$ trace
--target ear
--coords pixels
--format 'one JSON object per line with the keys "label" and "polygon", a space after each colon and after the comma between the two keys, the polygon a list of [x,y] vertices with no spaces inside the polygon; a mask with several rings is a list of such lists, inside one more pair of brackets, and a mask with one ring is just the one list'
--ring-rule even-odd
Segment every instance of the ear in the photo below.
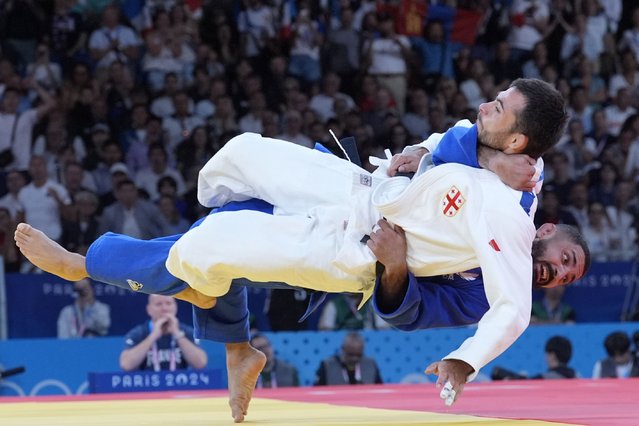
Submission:
{"label": "ear", "polygon": [[537,229],[536,234],[536,238],[541,239],[546,239],[552,236],[556,231],[556,225],[551,223],[544,223]]}
{"label": "ear", "polygon": [[527,146],[528,142],[528,137],[521,133],[514,133],[510,138],[504,150],[504,153],[511,154],[518,154],[523,152]]}

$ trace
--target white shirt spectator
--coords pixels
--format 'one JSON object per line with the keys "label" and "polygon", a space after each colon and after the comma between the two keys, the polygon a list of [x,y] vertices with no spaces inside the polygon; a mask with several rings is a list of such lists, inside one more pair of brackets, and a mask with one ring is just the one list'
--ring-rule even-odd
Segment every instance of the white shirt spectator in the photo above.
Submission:
{"label": "white shirt spectator", "polygon": [[617,96],[618,90],[622,88],[628,88],[631,93],[636,88],[639,83],[639,71],[634,73],[634,85],[629,82],[623,74],[614,74],[611,78],[609,84],[609,96],[613,97]]}
{"label": "white shirt spectator", "polygon": [[281,134],[275,137],[279,139],[294,143],[303,146],[310,148],[313,148],[313,141],[309,138],[301,133],[295,135],[285,134]]}
{"label": "white shirt spectator", "polygon": [[25,217],[26,222],[45,233],[48,237],[56,241],[60,239],[62,232],[60,213],[58,204],[54,197],[49,194],[50,189],[55,190],[62,201],[64,205],[69,205],[71,201],[67,191],[63,186],[48,179],[45,184],[40,187],[36,187],[32,182],[21,189],[18,195],[18,199],[24,207]]}
{"label": "white shirt spectator", "polygon": [[[390,74],[392,75],[405,74],[407,69],[406,63],[402,54],[402,50],[397,44],[395,40],[384,38],[371,41],[371,64],[368,70],[369,74]],[[410,49],[410,43],[407,37],[402,35],[397,35],[398,40],[405,48]]]}
{"label": "white shirt spectator", "polygon": [[[141,44],[140,40],[136,34],[131,28],[122,25],[118,25],[111,29],[104,27],[99,28],[92,33],[89,40],[89,49],[105,49],[110,48],[112,41],[117,40],[119,46],[122,48],[133,46],[137,46]],[[124,62],[129,62],[125,54],[110,50],[105,56],[101,58],[97,64],[98,68],[107,67],[116,60],[120,60]]]}
{"label": "white shirt spectator", "polygon": [[622,125],[628,117],[636,112],[635,108],[631,107],[626,108],[625,110],[621,110],[617,105],[610,105],[604,109],[608,130],[613,136],[618,136]]}
{"label": "white shirt spectator", "polygon": [[13,220],[15,220],[18,214],[24,212],[24,208],[17,197],[10,193],[8,193],[1,198],[0,199],[0,207],[3,207],[9,210],[10,213]]}
{"label": "white shirt spectator", "polygon": [[265,43],[264,37],[270,38],[275,36],[276,32],[275,27],[275,14],[271,7],[261,5],[257,8],[249,8],[238,15],[238,31],[246,36],[245,54],[249,57],[253,57],[259,55]]}
{"label": "white shirt spectator", "polygon": [[308,106],[319,115],[323,122],[325,122],[329,119],[334,117],[335,115],[333,107],[336,99],[340,99],[346,102],[349,111],[355,109],[355,102],[349,95],[342,93],[336,93],[334,97],[332,97],[322,93],[319,93],[312,97]]}
{"label": "white shirt spectator", "polygon": [[14,160],[9,167],[21,170],[27,170],[31,152],[32,133],[34,125],[37,121],[37,109],[30,109],[18,115],[12,114],[0,113],[0,152],[1,152],[11,147],[11,139],[13,134],[13,151]]}
{"label": "white shirt spectator", "polygon": [[524,24],[520,26],[512,26],[507,40],[511,47],[528,51],[532,51],[535,44],[542,39],[542,35],[535,27],[532,21],[547,21],[549,16],[549,10],[546,1],[530,0],[514,0],[509,11],[511,16],[525,14],[532,8],[532,14],[524,18],[525,20]]}
{"label": "white shirt spectator", "polygon": [[624,168],[624,177],[631,179],[633,178],[637,181],[639,181],[639,139],[637,139],[631,143],[626,160]]}
{"label": "white shirt spectator", "polygon": [[178,195],[183,195],[185,191],[185,186],[181,175],[177,170],[167,167],[165,169],[162,173],[157,174],[150,168],[148,167],[141,170],[135,175],[135,183],[138,188],[143,189],[148,193],[151,200],[156,202],[159,198],[159,193],[157,187],[158,181],[163,177],[168,176],[172,178],[176,181]]}
{"label": "white shirt spectator", "polygon": [[256,116],[251,113],[246,113],[239,121],[239,127],[241,132],[263,133],[262,132],[263,129],[261,117]]}

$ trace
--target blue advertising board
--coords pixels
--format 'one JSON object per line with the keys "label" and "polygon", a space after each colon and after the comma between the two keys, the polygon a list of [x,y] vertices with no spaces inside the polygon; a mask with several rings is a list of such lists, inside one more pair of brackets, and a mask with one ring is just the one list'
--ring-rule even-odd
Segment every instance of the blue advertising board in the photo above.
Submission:
{"label": "blue advertising board", "polygon": [[225,389],[222,369],[212,369],[210,370],[187,370],[165,371],[108,372],[98,373],[92,372],[88,374],[89,393],[110,393],[133,392],[165,391],[192,390]]}

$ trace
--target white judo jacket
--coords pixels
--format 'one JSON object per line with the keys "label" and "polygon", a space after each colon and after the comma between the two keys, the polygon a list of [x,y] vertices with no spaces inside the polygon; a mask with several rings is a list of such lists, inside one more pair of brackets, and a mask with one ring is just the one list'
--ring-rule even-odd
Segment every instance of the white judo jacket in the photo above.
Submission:
{"label": "white judo jacket", "polygon": [[363,292],[365,301],[373,290],[376,258],[361,240],[382,217],[404,229],[407,239],[409,269],[417,276],[430,276],[457,272],[481,266],[490,309],[478,324],[477,332],[446,357],[465,361],[478,371],[512,344],[528,325],[531,309],[532,260],[531,249],[535,231],[532,221],[519,205],[520,192],[508,188],[491,172],[455,164],[444,164],[412,178],[379,178],[352,164],[334,156],[254,134],[243,134],[233,139],[206,164],[199,175],[198,200],[207,207],[220,206],[230,201],[258,198],[277,206],[275,215],[251,211],[225,212],[208,216],[200,226],[189,231],[173,247],[165,265],[171,273],[205,294],[219,297],[227,292],[233,278],[245,278],[257,282],[279,281],[302,287],[331,292]]}

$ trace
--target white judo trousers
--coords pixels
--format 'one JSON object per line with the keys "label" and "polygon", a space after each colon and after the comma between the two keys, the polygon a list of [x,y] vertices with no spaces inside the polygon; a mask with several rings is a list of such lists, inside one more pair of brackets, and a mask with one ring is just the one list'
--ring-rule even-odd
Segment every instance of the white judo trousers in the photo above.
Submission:
{"label": "white judo trousers", "polygon": [[279,207],[276,215],[245,211],[220,213],[208,216],[200,226],[189,231],[173,246],[166,263],[169,271],[199,291],[214,296],[225,295],[233,278],[243,277],[256,282],[281,281],[296,286],[332,292],[363,292],[365,301],[373,290],[375,258],[361,239],[381,217],[403,228],[407,236],[409,269],[417,276],[430,276],[458,272],[481,266],[490,309],[479,323],[476,334],[446,357],[465,360],[477,371],[513,343],[528,325],[531,306],[532,265],[531,248],[535,233],[534,226],[519,204],[520,193],[504,186],[495,175],[487,171],[454,164],[442,165],[413,178],[381,178],[378,183],[365,170],[334,156],[254,134],[244,134],[233,139],[205,165],[200,174],[198,197],[203,206],[214,207],[233,200],[262,199]]}

